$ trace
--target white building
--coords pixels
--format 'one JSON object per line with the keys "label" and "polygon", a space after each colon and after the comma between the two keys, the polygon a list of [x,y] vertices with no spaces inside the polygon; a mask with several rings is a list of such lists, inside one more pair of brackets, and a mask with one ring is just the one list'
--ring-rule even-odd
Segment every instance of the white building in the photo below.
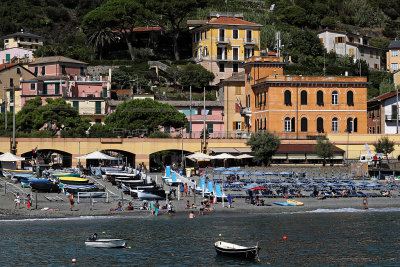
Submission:
{"label": "white building", "polygon": [[0,64],[9,63],[28,63],[33,61],[33,54],[32,50],[21,48],[8,48],[10,49],[0,50]]}
{"label": "white building", "polygon": [[369,37],[333,30],[326,29],[317,33],[320,40],[328,52],[332,51],[339,55],[343,55],[354,56],[355,59],[361,59],[366,61],[371,69],[381,69],[380,58],[380,49],[369,45]]}

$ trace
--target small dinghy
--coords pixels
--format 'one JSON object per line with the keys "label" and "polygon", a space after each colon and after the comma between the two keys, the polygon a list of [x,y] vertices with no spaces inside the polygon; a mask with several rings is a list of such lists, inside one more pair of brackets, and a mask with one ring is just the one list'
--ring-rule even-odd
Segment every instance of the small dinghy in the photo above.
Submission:
{"label": "small dinghy", "polygon": [[102,248],[122,248],[126,247],[127,243],[126,240],[122,239],[115,239],[101,238],[97,238],[97,234],[94,234],[85,240],[85,245],[89,247]]}
{"label": "small dinghy", "polygon": [[246,247],[226,242],[221,241],[217,241],[215,244],[215,249],[218,255],[221,255],[233,257],[238,257],[248,259],[253,259],[258,258],[259,251],[261,248],[257,246],[250,247]]}

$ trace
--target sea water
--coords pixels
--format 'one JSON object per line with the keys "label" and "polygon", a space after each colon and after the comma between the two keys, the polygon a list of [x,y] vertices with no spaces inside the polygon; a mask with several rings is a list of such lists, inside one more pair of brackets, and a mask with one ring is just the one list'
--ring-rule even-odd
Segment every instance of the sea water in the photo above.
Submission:
{"label": "sea water", "polygon": [[[190,219],[183,215],[154,217],[148,214],[116,217],[89,217],[57,219],[0,220],[1,241],[0,246],[0,266],[72,266],[71,260],[76,258],[77,266],[244,266],[400,266],[400,209],[375,209],[366,210],[349,209],[327,210],[321,209],[316,211],[296,213],[233,214],[216,213]],[[258,244],[261,248],[259,262],[217,256],[214,249],[214,243],[218,240],[251,246]],[[96,232],[100,236],[128,239],[129,248],[117,249],[87,248],[84,243],[85,238]]]}

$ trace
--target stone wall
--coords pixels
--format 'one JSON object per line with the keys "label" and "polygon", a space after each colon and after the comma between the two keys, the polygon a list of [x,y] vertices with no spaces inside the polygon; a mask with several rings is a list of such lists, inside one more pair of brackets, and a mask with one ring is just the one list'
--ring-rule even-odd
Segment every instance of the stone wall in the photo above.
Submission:
{"label": "stone wall", "polygon": [[88,66],[88,74],[92,76],[104,76],[104,75],[108,76],[109,69],[115,70],[116,69],[120,67],[118,66]]}

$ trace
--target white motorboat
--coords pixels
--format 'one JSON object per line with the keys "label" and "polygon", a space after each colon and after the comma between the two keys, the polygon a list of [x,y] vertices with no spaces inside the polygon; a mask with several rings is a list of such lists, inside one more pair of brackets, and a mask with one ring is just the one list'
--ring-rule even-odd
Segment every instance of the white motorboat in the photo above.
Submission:
{"label": "white motorboat", "polygon": [[123,239],[108,239],[104,238],[100,239],[92,239],[90,238],[85,241],[86,246],[90,247],[101,248],[121,248],[126,247],[127,243],[127,241]]}

